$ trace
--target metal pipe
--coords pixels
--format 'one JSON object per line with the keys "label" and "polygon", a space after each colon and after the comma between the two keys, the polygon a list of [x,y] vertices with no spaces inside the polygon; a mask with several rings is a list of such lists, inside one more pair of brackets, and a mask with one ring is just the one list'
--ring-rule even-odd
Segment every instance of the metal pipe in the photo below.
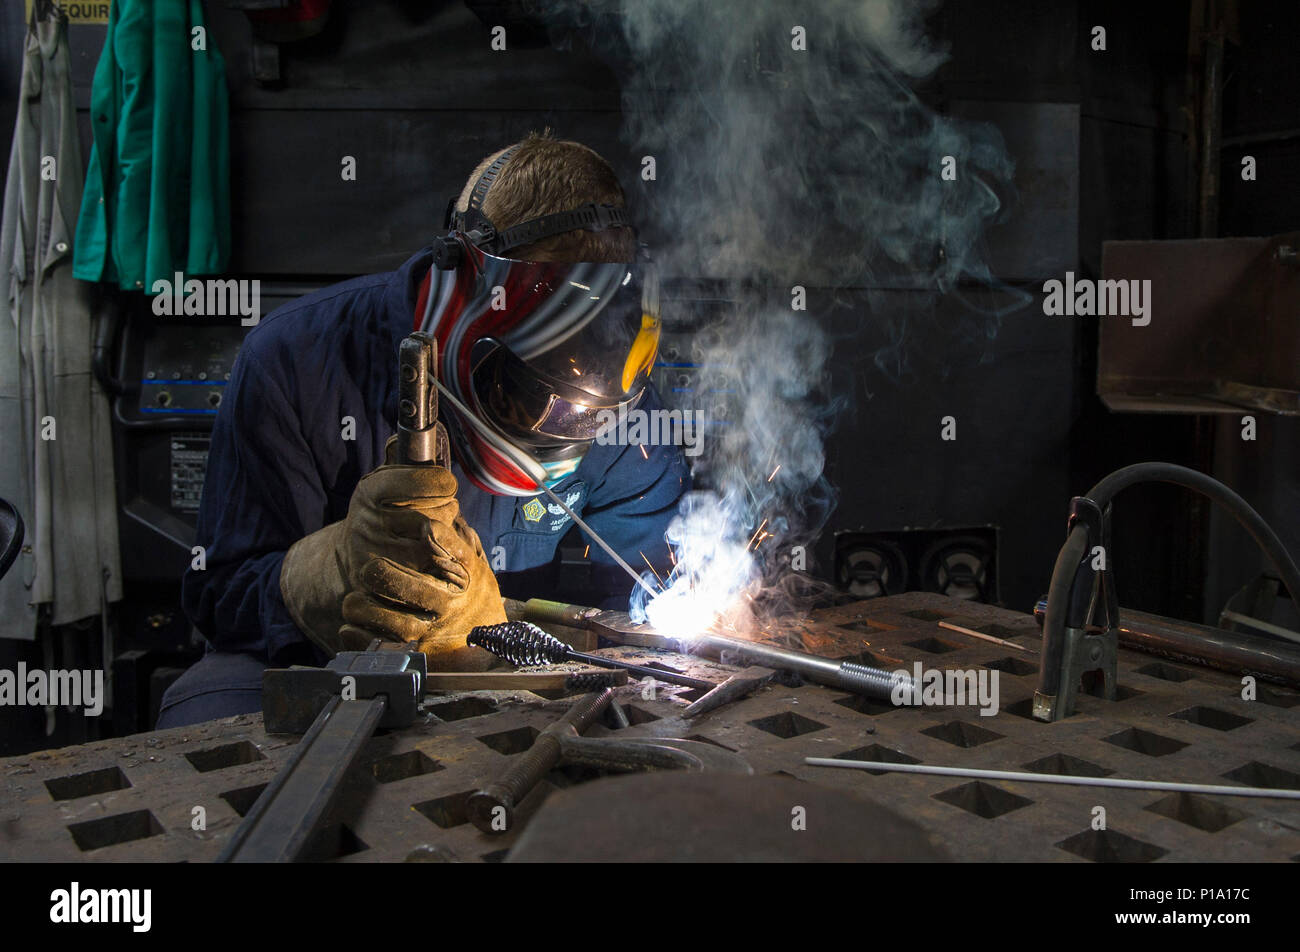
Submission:
{"label": "metal pipe", "polygon": [[1290,799],[1300,799],[1300,790],[1269,788],[1236,787],[1225,785],[1196,784],[1048,774],[968,768],[902,764],[874,761],[859,761],[809,757],[804,760],[807,765],[989,779],[1009,781],[1193,793],[1233,796]]}
{"label": "metal pipe", "polygon": [[794,672],[809,681],[885,700],[892,700],[895,687],[901,684],[911,687],[912,678],[904,671],[889,671],[849,661],[841,661],[725,636],[705,634],[689,641],[689,651],[717,656],[729,663],[741,663]]}
{"label": "metal pipe", "polygon": [[[1253,675],[1263,680],[1300,688],[1300,647],[1244,632],[1234,632],[1121,607],[1118,631],[1119,642],[1126,647],[1181,663],[1190,663],[1240,675]],[[1033,613],[1042,624],[1046,612],[1047,600],[1039,600]]]}

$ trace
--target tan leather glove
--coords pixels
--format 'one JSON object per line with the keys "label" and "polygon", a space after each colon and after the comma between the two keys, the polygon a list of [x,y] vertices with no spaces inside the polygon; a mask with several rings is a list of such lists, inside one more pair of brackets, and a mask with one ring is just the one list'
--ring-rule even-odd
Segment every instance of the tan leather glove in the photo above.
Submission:
{"label": "tan leather glove", "polygon": [[[293,620],[311,640],[332,654],[342,650],[363,650],[374,637],[415,644],[426,654],[431,670],[483,670],[495,660],[485,651],[465,645],[471,627],[506,621],[498,585],[484,555],[478,535],[460,516],[454,477],[446,467],[387,463],[363,478],[354,491],[346,518],[303,538],[289,549],[282,564],[280,589]],[[391,461],[393,444],[390,440],[387,456]]]}

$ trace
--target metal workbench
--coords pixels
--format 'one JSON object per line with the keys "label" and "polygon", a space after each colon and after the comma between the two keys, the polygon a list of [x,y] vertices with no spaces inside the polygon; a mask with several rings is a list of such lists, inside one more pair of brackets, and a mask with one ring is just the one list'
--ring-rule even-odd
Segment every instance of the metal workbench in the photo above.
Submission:
{"label": "metal workbench", "polygon": [[[973,707],[894,707],[825,687],[768,685],[755,695],[687,723],[677,715],[697,693],[660,684],[652,699],[634,682],[617,695],[631,722],[625,734],[690,737],[739,751],[760,775],[777,775],[874,800],[917,822],[956,860],[1105,861],[1300,861],[1300,802],[963,779],[806,766],[808,756],[1300,789],[1300,694],[1260,684],[1257,701],[1242,700],[1240,677],[1120,650],[1118,701],[1082,696],[1075,716],[1049,725],[1028,717],[1037,669],[1038,628],[1028,615],[925,593],[911,593],[823,610],[804,634],[805,650],[886,667],[988,668],[1000,671],[1001,710],[988,718]],[[298,738],[264,733],[260,716],[252,715],[1,760],[0,858],[12,860],[207,861],[213,859]],[[493,838],[466,822],[465,800],[564,711],[567,702],[518,691],[429,697],[416,726],[372,738],[316,855],[345,862],[403,860],[500,861],[548,795],[591,778],[588,772],[560,768],[524,802],[514,832]],[[623,647],[603,650],[719,680],[732,668],[683,655]],[[977,640],[937,625],[944,619],[1026,646],[1028,653]],[[1106,810],[1106,830],[1093,830],[1094,807]],[[590,736],[612,733],[598,725]]]}

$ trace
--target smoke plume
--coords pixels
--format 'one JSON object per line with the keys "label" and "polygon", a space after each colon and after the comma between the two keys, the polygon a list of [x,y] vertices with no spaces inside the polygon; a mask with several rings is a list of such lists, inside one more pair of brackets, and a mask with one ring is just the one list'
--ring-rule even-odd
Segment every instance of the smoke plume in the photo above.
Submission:
{"label": "smoke plume", "polygon": [[[604,53],[622,81],[623,134],[634,156],[653,156],[656,176],[633,189],[661,271],[669,278],[711,279],[726,290],[730,315],[695,336],[692,356],[700,367],[691,392],[666,397],[711,419],[694,472],[700,490],[687,496],[668,534],[678,561],[666,593],[649,601],[637,590],[632,612],[679,631],[705,626],[717,615],[740,628],[750,627],[774,607],[787,608],[812,543],[834,506],[835,493],[823,477],[823,439],[846,405],[827,390],[827,362],[833,348],[854,347],[854,340],[831,340],[816,309],[842,288],[916,288],[948,293],[961,282],[992,280],[977,250],[980,236],[1001,210],[1013,168],[997,129],[943,117],[924,105],[912,90],[946,58],[924,30],[935,4],[886,0],[820,0],[814,4],[760,0],[625,0],[615,3],[569,1],[560,8],[593,49]],[[979,316],[983,333],[995,333],[997,317]],[[807,289],[807,310],[796,310],[796,287]],[[670,295],[663,313],[670,330],[674,317]],[[892,328],[893,315],[867,314]]]}

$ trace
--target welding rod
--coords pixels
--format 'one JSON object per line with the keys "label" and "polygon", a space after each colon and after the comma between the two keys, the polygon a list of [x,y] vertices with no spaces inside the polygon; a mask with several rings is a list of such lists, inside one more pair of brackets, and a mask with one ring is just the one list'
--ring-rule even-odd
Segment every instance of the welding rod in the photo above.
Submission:
{"label": "welding rod", "polygon": [[1300,799],[1300,790],[1139,780],[1069,775],[1058,775],[970,768],[962,768],[924,765],[809,757],[804,760],[807,765],[987,779],[1022,782],[1178,792],[1247,797],[1293,799]]}

